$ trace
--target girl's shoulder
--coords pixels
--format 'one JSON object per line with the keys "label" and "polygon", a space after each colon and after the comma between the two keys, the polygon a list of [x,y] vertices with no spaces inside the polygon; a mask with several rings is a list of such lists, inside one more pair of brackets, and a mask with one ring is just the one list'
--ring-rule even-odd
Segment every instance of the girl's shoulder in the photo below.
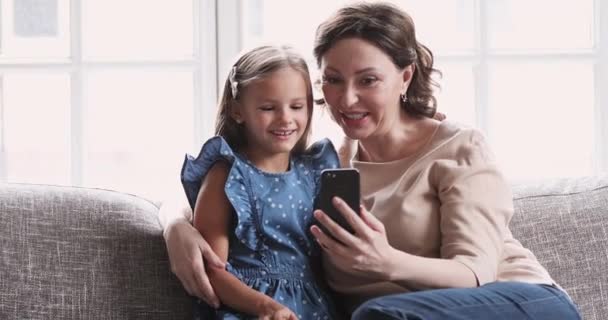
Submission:
{"label": "girl's shoulder", "polygon": [[222,136],[214,136],[206,141],[201,148],[197,157],[197,159],[202,158],[209,158],[209,159],[218,157],[223,158],[230,162],[234,162],[237,158],[237,154]]}
{"label": "girl's shoulder", "polygon": [[181,181],[186,193],[187,197],[192,208],[194,207],[202,181],[209,172],[216,162],[221,161],[227,164],[231,168],[229,180],[237,178],[242,179],[239,173],[242,170],[237,169],[243,166],[242,162],[237,154],[221,136],[215,136],[206,141],[196,157],[186,154],[181,171]]}
{"label": "girl's shoulder", "polygon": [[340,166],[338,154],[333,144],[329,139],[325,138],[316,142],[311,145],[301,154],[295,157],[296,162],[300,163],[300,166],[308,166],[314,169],[336,168]]}

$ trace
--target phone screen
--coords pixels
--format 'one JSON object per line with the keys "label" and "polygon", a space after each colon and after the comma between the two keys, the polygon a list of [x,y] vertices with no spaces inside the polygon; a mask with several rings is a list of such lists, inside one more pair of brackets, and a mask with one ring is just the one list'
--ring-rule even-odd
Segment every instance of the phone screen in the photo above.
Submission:
{"label": "phone screen", "polygon": [[[354,233],[353,229],[344,218],[342,214],[336,209],[332,203],[332,197],[337,196],[344,200],[355,212],[359,213],[360,197],[360,189],[359,172],[355,169],[350,168],[346,169],[327,169],[322,171],[321,176],[321,184],[319,193],[315,202],[315,208],[323,211],[336,222],[349,232]],[[327,234],[332,235],[319,223],[316,224]]]}

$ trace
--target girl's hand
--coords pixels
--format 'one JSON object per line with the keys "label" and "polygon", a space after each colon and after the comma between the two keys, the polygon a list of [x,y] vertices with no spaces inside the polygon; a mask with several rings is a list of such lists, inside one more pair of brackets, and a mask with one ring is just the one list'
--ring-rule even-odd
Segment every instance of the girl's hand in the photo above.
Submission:
{"label": "girl's hand", "polygon": [[325,233],[317,226],[312,226],[310,230],[335,266],[344,271],[362,277],[390,281],[393,270],[391,258],[396,256],[396,250],[389,245],[383,223],[361,206],[360,210],[361,214],[357,215],[341,198],[334,197],[332,201],[337,210],[343,215],[356,232],[351,234],[336,223],[319,209],[314,212],[315,217],[333,236],[335,240]]}
{"label": "girl's hand", "polygon": [[266,315],[262,315],[259,319],[264,320],[299,320],[297,316],[289,309],[285,307],[271,314]]}
{"label": "girl's hand", "polygon": [[436,112],[434,116],[433,115],[433,119],[440,121],[442,121],[446,119],[447,117],[447,115],[443,113],[439,112]]}
{"label": "girl's hand", "polygon": [[271,299],[267,300],[261,308],[262,310],[258,315],[260,320],[298,320],[298,317],[290,309]]}

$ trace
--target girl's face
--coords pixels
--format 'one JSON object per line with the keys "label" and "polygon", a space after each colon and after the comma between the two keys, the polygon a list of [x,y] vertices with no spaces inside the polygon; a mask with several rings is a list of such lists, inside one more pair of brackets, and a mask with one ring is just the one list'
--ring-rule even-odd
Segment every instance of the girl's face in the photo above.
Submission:
{"label": "girl's face", "polygon": [[304,133],[310,117],[310,109],[308,97],[309,83],[302,73],[291,68],[282,68],[248,85],[244,90],[240,100],[234,108],[232,116],[237,123],[241,123],[247,136],[248,143],[245,151],[250,155],[259,158],[270,157],[282,154],[289,154]]}
{"label": "girl's face", "polygon": [[334,119],[342,128],[345,134],[352,139],[364,140],[368,138],[381,136],[390,132],[400,120],[401,113],[400,100],[400,94],[405,93],[409,84],[413,70],[410,66],[400,70],[383,51],[366,41],[358,38],[347,38],[339,41],[323,55],[321,61],[322,89],[326,103],[330,109]]}

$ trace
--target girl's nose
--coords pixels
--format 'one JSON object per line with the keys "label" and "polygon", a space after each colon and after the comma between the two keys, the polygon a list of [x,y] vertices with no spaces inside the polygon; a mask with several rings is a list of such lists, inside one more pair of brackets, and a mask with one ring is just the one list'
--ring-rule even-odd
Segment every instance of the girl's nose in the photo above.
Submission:
{"label": "girl's nose", "polygon": [[290,123],[292,117],[289,106],[288,108],[281,109],[278,116],[280,121],[283,123]]}

